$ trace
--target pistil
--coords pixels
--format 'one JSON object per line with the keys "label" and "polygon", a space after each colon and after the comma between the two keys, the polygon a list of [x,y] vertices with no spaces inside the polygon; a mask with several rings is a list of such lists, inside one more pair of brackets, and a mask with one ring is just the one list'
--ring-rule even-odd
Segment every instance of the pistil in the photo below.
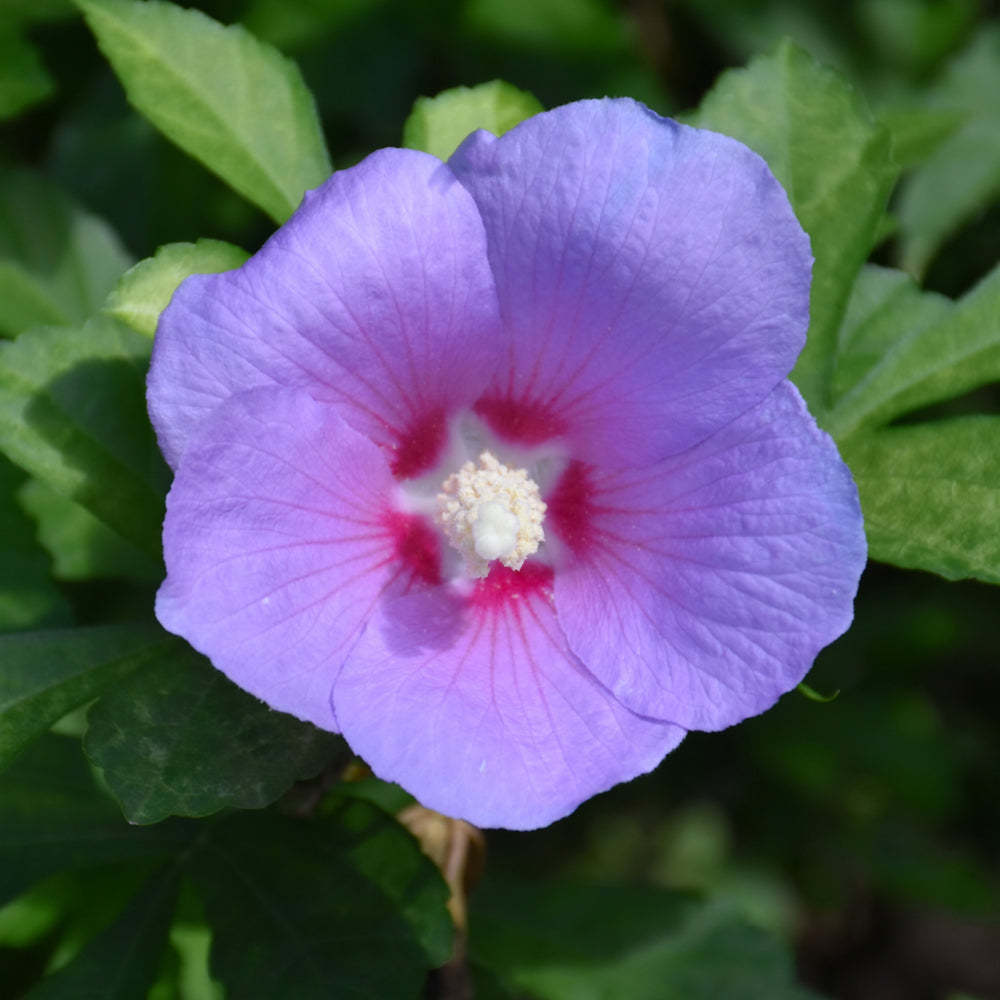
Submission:
{"label": "pistil", "polygon": [[438,508],[436,519],[452,546],[463,556],[469,576],[480,578],[488,575],[491,561],[497,560],[510,569],[519,570],[529,556],[535,553],[544,538],[543,523],[546,506],[540,497],[539,488],[524,469],[512,469],[503,464],[489,451],[483,451],[476,462],[468,461],[444,482],[437,498]]}

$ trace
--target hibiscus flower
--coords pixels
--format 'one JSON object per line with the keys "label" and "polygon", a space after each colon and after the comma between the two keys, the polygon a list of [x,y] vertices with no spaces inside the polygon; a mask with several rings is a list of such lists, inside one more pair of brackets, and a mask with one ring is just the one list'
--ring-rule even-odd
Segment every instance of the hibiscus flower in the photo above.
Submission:
{"label": "hibiscus flower", "polygon": [[631,100],[575,103],[529,119],[502,137],[475,132],[446,163],[414,150],[382,149],[308,194],[297,213],[238,271],[187,278],[160,319],[149,379],[149,407],[162,449],[175,472],[163,534],[168,575],[157,598],[157,616],[238,684],[274,708],[342,734],[379,777],[399,783],[427,806],[480,825],[527,829],[551,823],[596,793],[653,768],[691,730],[717,730],[761,712],[801,681],[820,649],[846,630],[866,552],[860,510],[850,473],[787,378],[807,334],[811,259],[808,242],[781,188],[759,157],[733,139],[666,121]]}

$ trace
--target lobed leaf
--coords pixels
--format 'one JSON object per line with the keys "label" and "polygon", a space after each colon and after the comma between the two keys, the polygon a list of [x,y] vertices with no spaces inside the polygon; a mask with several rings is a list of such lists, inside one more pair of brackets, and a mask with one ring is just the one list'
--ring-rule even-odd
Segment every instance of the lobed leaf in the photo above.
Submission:
{"label": "lobed leaf", "polygon": [[239,25],[225,27],[199,11],[156,0],[76,0],[105,55],[124,85],[129,101],[165,135],[280,224],[297,208],[305,191],[321,184],[330,175],[331,167],[312,98],[296,66],[275,49],[258,41]]}
{"label": "lobed leaf", "polygon": [[141,261],[124,274],[110,294],[104,306],[104,312],[150,338],[154,336],[159,316],[184,278],[197,273],[215,273],[239,267],[250,256],[240,248],[220,240],[202,239],[192,243],[174,243],[161,246],[152,257]]}
{"label": "lobed leaf", "polygon": [[[838,439],[846,438],[861,428],[886,424],[898,416],[1000,380],[1000,265],[956,304],[932,293],[923,293],[896,272],[882,272],[879,278],[870,273],[860,282],[857,298],[870,299],[873,293],[878,304],[863,321],[858,321],[863,305],[854,310],[854,323],[844,329],[847,374],[842,383],[844,390],[822,423]],[[869,363],[859,368],[857,358],[864,353]]]}
{"label": "lobed leaf", "polygon": [[14,336],[35,326],[81,324],[98,309],[119,276],[132,262],[114,233],[104,222],[74,206],[60,189],[36,175],[20,171],[0,170],[0,335]]}
{"label": "lobed leaf", "polygon": [[17,634],[0,637],[0,663],[4,664],[0,677],[0,769],[9,764],[27,744],[68,712],[90,700],[140,667],[148,665],[173,640],[156,625],[123,624]]}
{"label": "lobed leaf", "polygon": [[173,639],[162,657],[106,694],[91,710],[84,747],[132,823],[152,824],[170,815],[204,816],[229,806],[247,809],[261,808],[278,798],[295,780],[315,776],[340,745],[339,738],[285,714],[273,711],[236,686],[181,640]]}
{"label": "lobed leaf", "polygon": [[168,475],[145,411],[144,381],[150,348],[149,340],[108,318],[97,318],[80,329],[50,328],[30,331],[11,343],[0,342],[0,449],[25,470],[77,502],[159,564],[161,560],[160,533]]}
{"label": "lobed leaf", "polygon": [[693,116],[692,124],[726,133],[742,141],[764,157],[787,192],[800,222],[810,236],[814,258],[809,337],[792,376],[818,419],[826,409],[836,360],[837,336],[856,275],[867,258],[879,234],[888,196],[897,172],[891,161],[889,131],[875,122],[859,95],[835,72],[818,64],[809,55],[786,41],[771,54],[753,60],[746,68],[724,73]]}
{"label": "lobed leaf", "polygon": [[534,96],[499,79],[473,87],[459,87],[447,90],[432,98],[422,97],[417,99],[404,126],[402,143],[408,148],[421,150],[446,161],[469,134],[478,129],[483,129],[500,136],[523,120],[542,111],[543,107]]}
{"label": "lobed leaf", "polygon": [[1000,584],[1000,436],[1000,417],[982,416],[885,429],[854,436],[841,443],[841,450],[858,484],[872,558],[904,567],[928,570],[950,579],[972,577]]}

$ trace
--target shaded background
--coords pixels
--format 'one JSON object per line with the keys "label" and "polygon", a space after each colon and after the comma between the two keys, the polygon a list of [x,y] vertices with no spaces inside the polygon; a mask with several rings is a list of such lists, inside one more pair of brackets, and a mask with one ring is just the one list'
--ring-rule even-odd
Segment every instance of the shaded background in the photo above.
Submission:
{"label": "shaded background", "polygon": [[[491,882],[558,874],[581,875],[614,882],[643,882],[725,896],[752,920],[795,943],[802,982],[842,1000],[1000,999],[1000,805],[996,623],[1000,609],[995,589],[872,565],[864,575],[853,631],[822,655],[808,682],[821,693],[841,692],[826,704],[791,693],[770,713],[717,736],[694,734],[653,774],[596,799],[556,827],[533,834],[489,834]],[[914,271],[928,287],[955,296],[970,288],[1000,257],[1000,40],[996,4],[970,0],[674,0],[631,0],[221,0],[196,4],[219,21],[240,22],[296,59],[316,97],[335,166],[348,166],[374,148],[397,143],[415,97],[499,77],[534,93],[546,107],[587,96],[630,95],[667,115],[695,106],[723,68],[739,65],[787,35],[849,76],[881,118],[903,130],[908,109],[941,105],[952,116],[941,128],[972,128],[981,188],[978,203],[928,260],[913,254],[899,235],[889,235],[874,259]],[[0,128],[0,164],[37,168],[114,226],[135,258],[147,257],[162,243],[211,236],[255,250],[273,229],[271,223],[134,114],[80,18],[60,0],[1,0],[23,11],[23,24],[53,81],[49,95]],[[75,623],[104,620],[150,606],[154,588],[109,581],[63,586]],[[953,60],[978,51],[978,77],[966,91],[951,86]],[[995,387],[949,405],[949,412],[998,412]],[[908,180],[905,176],[893,203],[906,221]],[[958,172],[948,183],[972,183]]]}

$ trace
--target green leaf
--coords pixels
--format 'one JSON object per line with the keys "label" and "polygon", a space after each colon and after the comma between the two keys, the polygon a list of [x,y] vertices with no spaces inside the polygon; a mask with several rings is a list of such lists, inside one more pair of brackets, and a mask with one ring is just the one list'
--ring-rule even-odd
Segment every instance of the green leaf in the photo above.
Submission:
{"label": "green leaf", "polygon": [[993,24],[975,33],[970,47],[953,61],[940,82],[928,95],[928,107],[936,112],[962,115],[963,122],[901,186],[897,209],[900,223],[902,266],[916,276],[921,276],[941,245],[980,209],[993,202],[1000,194],[1000,107],[995,96],[1000,86],[1000,29]]}
{"label": "green leaf", "polygon": [[921,291],[909,276],[902,272],[873,265],[866,265],[859,274],[854,286],[840,333],[840,343],[832,386],[833,410],[825,419],[825,425],[845,418],[838,412],[837,403],[881,362],[897,342],[921,328],[932,324],[951,314],[952,302],[944,296]]}
{"label": "green leaf", "polygon": [[809,338],[792,375],[817,418],[826,410],[836,356],[837,336],[856,275],[870,253],[882,223],[886,201],[895,177],[888,131],[874,121],[859,95],[835,72],[819,65],[807,54],[790,43],[782,43],[773,54],[754,59],[747,68],[724,73],[692,119],[692,124],[726,133],[742,141],[764,157],[787,192],[801,224],[810,236],[814,258]]}
{"label": "green leaf", "polygon": [[295,780],[315,776],[340,745],[339,738],[270,708],[240,689],[180,640],[174,640],[167,655],[107,693],[90,711],[85,747],[132,823],[150,824],[170,815],[205,816],[228,806],[257,809],[277,799]]}
{"label": "green leaf", "polygon": [[854,327],[847,330],[844,338],[852,358],[864,353],[868,367],[849,360],[844,391],[823,423],[827,430],[840,440],[863,428],[887,423],[899,416],[1000,380],[1000,265],[956,304],[931,293],[921,293],[906,279],[893,272],[865,275],[858,295],[876,305],[866,308],[875,321],[858,321],[866,309],[862,304],[853,311]]}
{"label": "green leaf", "polygon": [[185,821],[173,821],[150,828],[135,828],[126,824],[113,800],[96,786],[76,739],[46,734],[32,743],[0,777],[0,855],[5,861],[0,867],[0,903],[10,900],[37,881],[56,872],[94,867],[110,863],[168,859],[191,846],[197,827]]}
{"label": "green leaf", "polygon": [[72,498],[154,560],[160,562],[160,536],[168,472],[159,453],[145,410],[145,375],[150,349],[149,340],[108,318],[98,318],[80,329],[52,328],[29,331],[13,342],[0,342],[0,447],[14,462],[56,490]]}
{"label": "green leaf", "polygon": [[296,48],[314,45],[318,39],[329,39],[338,32],[345,33],[365,17],[373,14],[378,8],[387,6],[392,0],[251,0],[240,20],[254,35],[286,52]]}
{"label": "green leaf", "polygon": [[[50,578],[49,559],[34,537],[34,527],[16,500],[16,493],[25,478],[22,472],[0,455],[0,632],[27,628],[52,627],[69,623],[70,613],[67,602]],[[3,730],[0,728],[0,746],[3,740]]]}
{"label": "green leaf", "polygon": [[417,99],[404,127],[403,143],[406,147],[427,152],[443,160],[447,159],[467,136],[480,128],[500,136],[523,120],[542,111],[543,107],[534,96],[500,80],[495,80],[475,87],[459,87],[444,91],[433,98],[421,97]]}
{"label": "green leaf", "polygon": [[105,303],[104,311],[146,336],[153,337],[160,314],[183,279],[195,273],[215,273],[239,267],[250,256],[240,248],[223,241],[203,239],[193,243],[175,243],[161,246],[153,257],[140,262],[123,275]]}
{"label": "green leaf", "polygon": [[70,325],[83,322],[98,309],[121,273],[132,263],[112,230],[105,223],[75,207],[59,189],[40,177],[25,172],[0,170],[0,334],[11,336],[38,325]]}
{"label": "green leaf", "polygon": [[903,107],[880,110],[878,118],[891,131],[893,160],[901,168],[911,167],[925,160],[945,143],[968,117],[966,113],[958,110]]}
{"label": "green leaf", "polygon": [[929,570],[950,579],[973,577],[992,583],[1000,582],[1000,417],[981,416],[893,428],[857,435],[841,443],[841,450],[859,486],[871,557],[903,567]]}
{"label": "green leaf", "polygon": [[54,82],[42,63],[35,48],[22,37],[4,32],[0,27],[0,119],[11,118],[30,106],[43,100],[51,94],[54,88]]}
{"label": "green leaf", "polygon": [[169,138],[281,224],[297,208],[305,191],[321,184],[332,171],[312,98],[296,66],[273,48],[260,42],[238,25],[226,27],[197,11],[154,0],[76,0],[99,44],[123,84],[130,102]]}
{"label": "green leaf", "polygon": [[146,884],[117,918],[94,939],[67,965],[45,979],[25,995],[25,1000],[133,1000],[145,996],[156,978],[176,904],[179,880],[177,867],[172,866]]}
{"label": "green leaf", "polygon": [[154,625],[124,624],[0,636],[0,744],[0,768],[6,766],[26,745],[69,711],[88,701],[141,666],[145,666],[173,640]]}
{"label": "green leaf", "polygon": [[575,56],[595,63],[624,52],[635,58],[627,19],[614,5],[597,0],[468,0],[462,11],[463,28],[474,37],[488,39],[492,46],[505,45],[520,51],[540,51],[546,56]]}
{"label": "green leaf", "polygon": [[163,562],[144,554],[72,500],[36,479],[29,479],[18,491],[18,501],[33,521],[41,544],[52,560],[52,575],[59,580],[127,579],[158,584],[163,578]]}
{"label": "green leaf", "polygon": [[430,967],[437,967],[445,963],[451,954],[453,939],[453,923],[446,907],[450,892],[438,870],[421,851],[413,836],[390,815],[370,802],[353,796],[353,788],[341,786],[341,794],[332,798],[333,807],[330,813],[336,819],[336,827],[332,826],[331,844],[337,844],[359,871],[374,882],[395,901],[402,915],[410,925],[424,950]]}
{"label": "green leaf", "polygon": [[538,1000],[708,1000],[719,996],[731,1000],[809,1000],[814,996],[793,983],[791,955],[765,933],[740,922],[728,908],[720,904],[700,903],[659,889],[568,884],[527,885],[505,880],[502,887],[495,881],[482,886],[474,898],[470,940],[474,958]]}
{"label": "green leaf", "polygon": [[331,997],[419,997],[430,965],[411,928],[398,911],[397,903],[369,878],[340,847],[344,836],[337,813],[305,823],[269,813],[240,813],[214,824],[203,848],[192,860],[192,877],[213,929],[212,972],[225,986],[227,995],[245,1000],[268,1000],[287,995],[289,982],[293,982],[295,1000],[327,1000]]}

